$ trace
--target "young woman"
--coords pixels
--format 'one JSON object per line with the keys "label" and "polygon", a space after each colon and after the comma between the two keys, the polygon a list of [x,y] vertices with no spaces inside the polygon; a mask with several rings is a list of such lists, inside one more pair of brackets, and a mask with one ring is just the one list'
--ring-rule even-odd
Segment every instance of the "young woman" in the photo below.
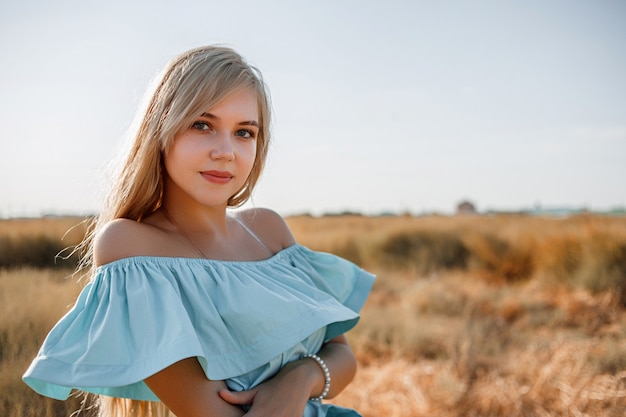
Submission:
{"label": "young woman", "polygon": [[143,401],[160,401],[177,417],[284,416],[359,416],[357,412],[321,402],[322,398],[332,398],[353,379],[357,363],[344,335],[358,321],[358,313],[369,292],[374,277],[353,264],[334,255],[312,251],[296,243],[282,217],[267,209],[228,210],[247,201],[263,169],[270,138],[270,105],[261,75],[230,48],[207,46],[185,52],[167,66],[143,113],[136,135],[91,236],[86,240],[86,260],[92,264],[91,279],[70,312],[53,328],[23,379],[40,394],[64,400],[73,389],[99,394],[101,416],[158,415],[160,406]]}

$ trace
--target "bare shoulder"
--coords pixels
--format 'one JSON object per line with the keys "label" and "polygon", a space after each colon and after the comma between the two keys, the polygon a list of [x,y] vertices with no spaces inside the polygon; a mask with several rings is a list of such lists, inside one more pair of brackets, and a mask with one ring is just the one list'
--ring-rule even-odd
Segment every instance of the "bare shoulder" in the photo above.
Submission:
{"label": "bare shoulder", "polygon": [[121,259],[134,256],[147,255],[155,255],[156,242],[160,241],[159,236],[159,230],[153,226],[128,219],[115,219],[105,225],[96,235],[94,241],[94,265],[99,266]]}
{"label": "bare shoulder", "polygon": [[265,243],[271,248],[277,251],[293,245],[296,241],[284,218],[274,211],[266,208],[252,208],[238,211],[234,214],[242,221]]}

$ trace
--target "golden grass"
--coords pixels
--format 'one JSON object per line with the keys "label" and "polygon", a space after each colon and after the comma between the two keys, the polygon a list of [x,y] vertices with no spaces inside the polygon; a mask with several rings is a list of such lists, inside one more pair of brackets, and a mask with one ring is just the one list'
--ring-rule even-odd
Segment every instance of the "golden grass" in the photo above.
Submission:
{"label": "golden grass", "polygon": [[74,244],[80,241],[85,232],[87,223],[83,217],[46,217],[44,218],[6,219],[0,219],[0,236],[5,236],[13,238],[26,236],[41,235],[52,238],[59,239],[65,238],[64,241]]}
{"label": "golden grass", "polygon": [[78,259],[78,255],[73,253],[73,249],[82,239],[87,229],[88,220],[76,217],[54,218],[0,220],[0,267],[32,266],[39,267],[58,267],[65,268],[74,266]]}
{"label": "golden grass", "polygon": [[[622,416],[626,407],[626,218],[591,216],[556,219],[518,216],[480,217],[338,217],[314,218],[302,216],[287,219],[298,240],[315,249],[338,253],[353,259],[379,275],[372,294],[363,311],[361,323],[348,335],[361,366],[355,380],[333,403],[358,409],[365,417],[476,416]],[[72,279],[64,279],[70,270],[13,269],[0,271],[0,416],[68,416],[79,400],[67,403],[41,399],[18,380],[47,331],[72,302],[81,287]],[[20,224],[26,228],[1,223],[0,236],[9,229],[13,237],[46,232],[59,236],[77,220],[73,219],[55,227],[47,218],[38,226],[35,220]],[[376,252],[385,247],[407,253],[409,258],[429,257],[430,265],[391,262]],[[450,252],[440,246],[442,242],[465,247],[464,263],[450,262]]]}
{"label": "golden grass", "polygon": [[48,331],[73,303],[80,288],[76,281],[66,278],[73,272],[69,270],[40,270],[26,268],[13,270],[0,270],[0,415],[4,417],[43,416],[50,417],[64,415],[76,402],[70,402],[66,405],[61,402],[45,399],[33,393],[21,380],[21,376],[36,353]]}
{"label": "golden grass", "polygon": [[[394,303],[386,303],[384,307],[368,304],[363,314],[363,323],[349,335],[362,367],[354,383],[334,401],[338,404],[358,407],[365,417],[384,415],[393,416],[559,416],[563,415],[618,416],[626,408],[626,313],[609,292],[595,297],[584,291],[571,292],[567,290],[545,291],[535,283],[509,288],[494,288],[475,284],[454,293],[449,300],[458,300],[462,305],[458,314],[447,308],[439,309],[426,306],[424,299],[461,284],[462,276],[436,279],[447,283],[434,282],[409,289]],[[416,290],[421,287],[425,294],[415,299]]]}

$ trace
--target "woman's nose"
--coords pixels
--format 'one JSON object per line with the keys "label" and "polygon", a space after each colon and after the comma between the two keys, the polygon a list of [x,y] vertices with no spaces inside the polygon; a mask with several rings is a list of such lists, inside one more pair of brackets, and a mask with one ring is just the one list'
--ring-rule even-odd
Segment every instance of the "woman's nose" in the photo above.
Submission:
{"label": "woman's nose", "polygon": [[231,139],[230,135],[227,133],[218,133],[214,136],[214,140],[212,142],[212,147],[210,151],[210,158],[217,160],[230,160],[234,159],[234,148]]}

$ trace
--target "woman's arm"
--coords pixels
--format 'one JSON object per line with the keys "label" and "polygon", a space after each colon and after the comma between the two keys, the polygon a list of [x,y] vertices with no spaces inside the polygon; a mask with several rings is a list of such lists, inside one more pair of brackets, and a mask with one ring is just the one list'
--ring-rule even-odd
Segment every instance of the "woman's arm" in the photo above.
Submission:
{"label": "woman's arm", "polygon": [[[353,379],[356,373],[357,365],[356,359],[349,345],[345,336],[341,335],[331,340],[322,346],[321,350],[317,354],[326,364],[329,369],[331,377],[331,383],[329,391],[326,398],[331,399],[338,395]],[[309,372],[315,377],[315,383],[310,393],[310,397],[316,397],[320,395],[324,389],[325,379],[320,366],[313,359],[304,359],[293,364],[298,365],[304,365],[305,361]]]}
{"label": "woman's arm", "polygon": [[[278,374],[249,391],[235,392],[224,389],[220,390],[220,396],[231,404],[250,405],[250,409],[246,416],[252,417],[260,416],[285,417],[299,416],[303,414],[304,408],[309,398],[319,396],[324,389],[325,379],[322,369],[315,360],[308,358],[291,362],[282,368]],[[345,336],[341,335],[327,342],[317,354],[326,364],[331,374],[331,385],[327,398],[332,398],[342,391],[353,379],[356,372],[357,362]]]}
{"label": "woman's arm", "polygon": [[244,415],[244,411],[240,406],[230,404],[219,396],[219,391],[227,388],[223,381],[208,380],[196,358],[186,358],[145,379],[146,384],[177,417],[240,417]]}

